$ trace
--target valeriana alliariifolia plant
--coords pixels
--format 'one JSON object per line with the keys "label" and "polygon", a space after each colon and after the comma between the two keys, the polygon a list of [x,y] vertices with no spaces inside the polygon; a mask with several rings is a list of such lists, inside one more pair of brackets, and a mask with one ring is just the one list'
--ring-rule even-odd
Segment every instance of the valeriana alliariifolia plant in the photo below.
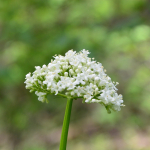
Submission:
{"label": "valeriana alliariifolia plant", "polygon": [[101,63],[97,62],[92,59],[88,57],[89,52],[84,49],[80,52],[76,54],[76,51],[70,50],[63,56],[59,55],[55,55],[53,60],[47,65],[43,65],[42,67],[38,66],[35,67],[36,70],[32,73],[27,74],[25,79],[26,89],[30,89],[30,92],[34,92],[38,96],[38,100],[44,102],[48,102],[47,97],[48,94],[52,94],[59,95],[63,97],[67,98],[67,104],[64,119],[61,138],[60,145],[60,150],[66,150],[67,139],[69,124],[70,117],[72,105],[72,101],[78,98],[82,98],[82,102],[89,103],[99,103],[106,107],[107,113],[111,113],[111,110],[120,111],[120,107],[125,105],[123,105],[122,95],[118,95],[116,85],[119,83],[112,82],[110,77],[106,74]]}

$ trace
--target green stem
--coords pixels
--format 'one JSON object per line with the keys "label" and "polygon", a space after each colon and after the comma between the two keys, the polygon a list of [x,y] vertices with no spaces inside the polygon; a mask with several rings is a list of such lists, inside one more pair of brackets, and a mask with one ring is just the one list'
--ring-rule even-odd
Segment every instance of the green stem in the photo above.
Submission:
{"label": "green stem", "polygon": [[57,95],[67,98],[68,98],[66,95],[58,93]]}
{"label": "green stem", "polygon": [[66,150],[67,141],[68,133],[70,118],[71,112],[73,99],[68,99],[67,102],[65,113],[63,124],[61,136],[60,145],[60,149],[58,150]]}

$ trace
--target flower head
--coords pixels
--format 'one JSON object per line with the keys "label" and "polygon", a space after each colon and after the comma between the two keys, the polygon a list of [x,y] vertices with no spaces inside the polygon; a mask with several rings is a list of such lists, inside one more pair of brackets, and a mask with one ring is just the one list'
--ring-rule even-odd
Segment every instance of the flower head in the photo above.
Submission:
{"label": "flower head", "polygon": [[120,106],[124,106],[123,105],[122,95],[118,95],[116,91],[117,91],[116,85],[118,84],[111,81],[111,79],[105,72],[101,63],[95,61],[88,57],[89,52],[87,50],[83,49],[80,53],[76,53],[76,51],[70,50],[63,56],[59,55],[55,55],[53,60],[48,65],[44,65],[41,67],[38,66],[34,68],[37,69],[31,74],[32,73],[27,74],[25,79],[26,79],[25,83],[28,90],[29,88],[31,92],[35,91],[35,93],[38,97],[38,100],[43,102],[48,100],[46,98],[47,94],[54,94],[56,95],[63,94],[73,99],[82,98],[83,102],[90,103],[99,103],[105,106],[109,113],[110,109],[118,111],[120,110]]}

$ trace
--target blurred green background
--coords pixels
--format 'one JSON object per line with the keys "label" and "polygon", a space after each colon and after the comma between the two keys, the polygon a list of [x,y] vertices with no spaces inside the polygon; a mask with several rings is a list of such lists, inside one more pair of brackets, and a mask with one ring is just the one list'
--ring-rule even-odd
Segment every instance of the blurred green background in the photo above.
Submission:
{"label": "blurred green background", "polygon": [[112,80],[120,83],[117,87],[118,93],[123,95],[125,107],[119,112],[112,112],[112,114],[108,114],[104,107],[98,104],[82,104],[81,100],[74,101],[71,118],[67,149],[71,150],[149,150],[150,148],[150,1],[148,0],[49,0],[27,0],[23,1],[17,0],[0,0],[0,150],[58,150],[62,124],[65,110],[66,100],[58,96],[48,96],[49,104],[39,102],[35,94],[26,90],[24,82],[26,73],[34,71],[34,66],[41,66],[49,63],[53,55],[58,54],[64,55],[68,50],[73,49],[77,51],[84,49],[88,49],[91,53],[88,57],[95,57],[97,61],[101,62],[107,71]]}

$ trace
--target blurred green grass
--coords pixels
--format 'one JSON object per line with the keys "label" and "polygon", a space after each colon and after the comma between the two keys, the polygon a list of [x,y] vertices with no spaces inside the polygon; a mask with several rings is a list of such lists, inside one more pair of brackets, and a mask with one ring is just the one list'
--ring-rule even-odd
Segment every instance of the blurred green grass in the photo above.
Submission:
{"label": "blurred green grass", "polygon": [[82,104],[81,100],[75,101],[73,106],[68,141],[68,149],[75,150],[101,150],[111,150],[137,150],[139,149],[146,150],[150,149],[150,78],[150,2],[146,0],[92,0],[94,1],[86,0],[81,1],[75,0],[70,1],[62,0],[27,0],[25,1],[13,0],[0,1],[0,82],[0,149],[3,150],[55,150],[59,149],[59,143],[64,112],[65,110],[66,100],[56,96],[49,96],[49,104],[42,103],[38,101],[36,96],[25,89],[24,81],[26,73],[34,71],[34,66],[41,66],[49,63],[53,55],[58,54],[64,55],[68,50],[72,49],[79,51],[85,48],[91,52],[90,57],[94,57],[98,61],[102,63],[108,74],[113,80],[119,82],[118,89],[118,93],[122,94],[126,106],[119,113],[113,112],[110,116],[104,108],[96,104]]}

